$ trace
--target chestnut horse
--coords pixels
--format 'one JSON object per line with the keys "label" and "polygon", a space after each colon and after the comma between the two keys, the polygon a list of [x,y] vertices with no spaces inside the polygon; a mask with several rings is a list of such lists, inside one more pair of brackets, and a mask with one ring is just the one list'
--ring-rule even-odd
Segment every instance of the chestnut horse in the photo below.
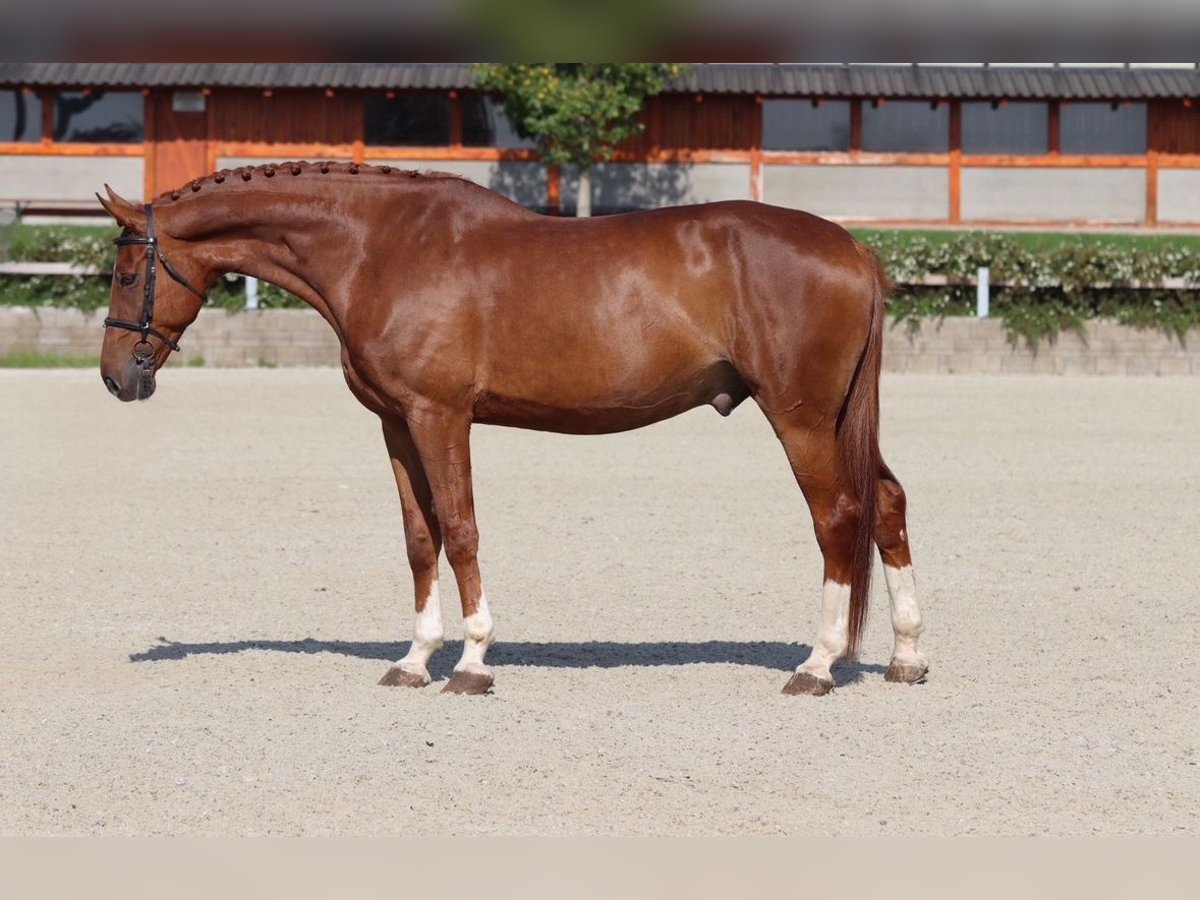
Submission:
{"label": "chestnut horse", "polygon": [[926,675],[905,518],[905,496],[878,449],[878,401],[884,305],[889,283],[871,254],[839,226],[802,212],[749,202],[722,202],[582,220],[541,216],[460,177],[351,164],[284,163],[215,173],[145,205],[133,205],[110,191],[100,202],[122,227],[101,360],[103,382],[121,400],[145,399],[154,391],[156,373],[200,310],[205,292],[224,272],[246,273],[277,285],[310,303],[338,334],[346,383],[360,402],[379,417],[398,487],[415,590],[415,629],[410,649],[383,675],[382,685],[425,686],[430,680],[426,663],[443,642],[437,561],[443,546],[456,580],[464,619],[464,648],[445,691],[486,693],[494,682],[484,656],[493,639],[493,624],[478,565],[468,432],[474,422],[580,434],[610,433],[641,427],[707,403],[723,415],[751,396],[772,424],[809,507],[825,567],[819,632],[811,653],[783,688],[786,693],[824,694],[834,686],[831,664],[856,652],[867,610],[875,544],[882,554],[896,640],[887,680],[914,683]]}

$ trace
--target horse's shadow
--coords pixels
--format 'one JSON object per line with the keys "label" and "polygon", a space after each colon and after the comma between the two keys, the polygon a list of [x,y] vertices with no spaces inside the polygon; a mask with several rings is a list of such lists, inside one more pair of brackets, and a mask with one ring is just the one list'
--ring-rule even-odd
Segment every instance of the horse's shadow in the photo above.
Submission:
{"label": "horse's shadow", "polygon": [[[488,663],[500,666],[524,666],[558,668],[604,668],[674,666],[697,664],[730,664],[752,666],[788,672],[807,656],[811,648],[802,644],[763,641],[637,642],[588,641],[584,642],[498,642],[488,651]],[[219,655],[251,650],[263,650],[286,653],[332,653],[368,660],[395,661],[407,653],[408,643],[304,639],[296,640],[250,640],[197,643],[175,642],[160,637],[158,644],[130,656],[130,662],[178,661],[194,655]],[[430,661],[429,672],[435,680],[448,677],[461,651],[462,641],[448,641],[443,650]],[[859,681],[867,673],[883,673],[885,666],[844,661],[834,667],[835,679],[841,684]]]}

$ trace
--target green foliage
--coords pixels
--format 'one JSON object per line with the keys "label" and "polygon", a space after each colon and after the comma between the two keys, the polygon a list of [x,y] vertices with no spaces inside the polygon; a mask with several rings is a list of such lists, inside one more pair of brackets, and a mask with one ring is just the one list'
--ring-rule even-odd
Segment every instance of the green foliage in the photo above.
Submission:
{"label": "green foliage", "polygon": [[[989,266],[992,284],[991,313],[1002,320],[1014,344],[1023,339],[1031,345],[1067,330],[1080,330],[1087,319],[1107,318],[1135,326],[1161,329],[1183,340],[1190,329],[1200,326],[1200,243],[1189,239],[1136,241],[1092,235],[1033,242],[1010,234],[987,232],[947,233],[934,237],[897,231],[860,233],[858,237],[874,249],[891,276],[900,283],[927,275],[944,275],[952,282],[947,288],[900,284],[889,307],[894,317],[913,328],[920,319],[972,314],[975,306],[975,286],[952,283],[973,280],[980,266]],[[1196,287],[1182,290],[1155,289],[1166,278],[1179,278]]]}
{"label": "green foliage", "polygon": [[[235,274],[228,274],[219,280],[209,292],[210,306],[231,311],[237,311],[245,309],[245,277]],[[258,304],[260,309],[306,308],[308,304],[293,295],[274,285],[260,281],[258,291]]]}
{"label": "green foliage", "polygon": [[[990,265],[993,285],[991,311],[1004,322],[1012,342],[1051,340],[1060,332],[1081,328],[1088,319],[1105,318],[1138,327],[1161,329],[1183,340],[1191,329],[1200,327],[1200,287],[1172,291],[1153,287],[1168,278],[1180,278],[1190,285],[1200,285],[1200,240],[1189,236],[968,232],[857,231],[858,238],[876,250],[890,275],[900,283],[929,274],[946,276],[952,283],[944,288],[900,284],[889,305],[891,315],[911,329],[924,320],[974,314],[975,289],[972,283],[979,265]],[[0,276],[0,305],[53,306],[89,310],[107,308],[115,249],[111,242],[115,229],[9,226],[7,235],[9,256],[17,261],[65,262],[94,267],[103,274],[91,276]],[[213,306],[233,311],[244,308],[244,278],[233,274],[219,280],[210,292]],[[272,285],[260,283],[260,309],[305,307],[301,300]],[[33,365],[19,360],[4,365]]]}
{"label": "green foliage", "polygon": [[474,68],[475,83],[482,89],[503,94],[506,115],[522,135],[538,140],[544,163],[560,165],[571,164],[584,169],[612,158],[616,146],[643,129],[637,117],[647,98],[661,92],[669,79],[680,76],[685,68],[679,64],[545,63],[541,64],[477,64]]}
{"label": "green foliage", "polygon": [[[110,280],[117,250],[111,241],[120,231],[115,227],[39,226],[8,226],[5,230],[5,245],[9,259],[20,262],[65,262],[94,269],[100,274],[69,276],[57,275],[0,277],[0,305],[33,307],[44,306],[76,308],[88,311],[107,308],[110,301]],[[209,293],[212,306],[230,310],[241,310],[245,304],[245,281],[241,275],[229,275],[219,280]],[[300,308],[308,304],[277,287],[262,283],[259,292],[260,308]]]}
{"label": "green foliage", "polygon": [[11,226],[6,236],[8,256],[15,261],[64,262],[86,267],[91,266],[104,273],[105,277],[85,275],[8,277],[0,280],[0,305],[76,307],[87,311],[108,306],[109,298],[109,280],[107,276],[112,270],[116,249],[111,240],[117,233],[117,229],[56,227],[25,227]]}

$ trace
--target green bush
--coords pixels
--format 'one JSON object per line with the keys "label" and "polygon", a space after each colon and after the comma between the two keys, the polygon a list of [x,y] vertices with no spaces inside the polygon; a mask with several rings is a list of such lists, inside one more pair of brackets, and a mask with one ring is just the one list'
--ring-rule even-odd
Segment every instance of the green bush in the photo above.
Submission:
{"label": "green bush", "polygon": [[1200,287],[1181,290],[1154,289],[1166,278],[1181,278],[1191,285],[1200,286],[1200,243],[1192,239],[1132,239],[1120,236],[1094,235],[1066,236],[1057,241],[1031,240],[1025,235],[981,232],[926,235],[895,231],[862,233],[858,236],[876,251],[889,274],[900,283],[888,308],[895,319],[915,326],[923,319],[972,314],[976,305],[974,284],[937,287],[902,284],[928,274],[973,282],[979,266],[989,266],[992,285],[990,313],[1003,321],[1013,343],[1023,338],[1031,344],[1065,330],[1079,330],[1088,319],[1105,318],[1140,327],[1159,328],[1183,339],[1189,330],[1200,325]]}
{"label": "green bush", "polygon": [[[0,305],[67,307],[88,311],[109,306],[110,278],[117,250],[112,240],[120,231],[115,228],[87,228],[63,226],[9,226],[4,239],[8,257],[15,261],[48,262],[64,262],[97,268],[101,275],[6,276],[0,279]],[[229,275],[219,280],[208,295],[213,306],[231,310],[243,309],[245,302],[245,279],[239,275]],[[296,308],[306,306],[304,302],[274,285],[260,283],[259,304],[261,308]]]}
{"label": "green bush", "polygon": [[[1003,321],[1012,341],[1051,339],[1063,330],[1078,330],[1091,318],[1105,318],[1140,327],[1162,329],[1183,339],[1190,329],[1200,326],[1200,289],[1166,290],[1149,287],[1167,278],[1181,278],[1193,285],[1200,284],[1200,239],[1181,237],[1030,233],[878,231],[858,231],[858,237],[874,249],[898,286],[888,308],[894,319],[915,328],[922,320],[974,314],[975,290],[973,283],[931,287],[903,283],[927,275],[943,275],[952,281],[973,281],[979,266],[990,266],[992,283],[991,313]],[[0,278],[0,305],[75,307],[86,310],[108,307],[109,277],[115,257],[115,229],[11,226],[5,229],[5,248],[12,259],[43,262],[62,261],[98,268],[100,276],[37,276]],[[244,278],[232,275],[222,278],[209,294],[214,306],[236,311],[244,307]],[[297,308],[304,302],[274,286],[262,282],[259,291],[259,308]]]}

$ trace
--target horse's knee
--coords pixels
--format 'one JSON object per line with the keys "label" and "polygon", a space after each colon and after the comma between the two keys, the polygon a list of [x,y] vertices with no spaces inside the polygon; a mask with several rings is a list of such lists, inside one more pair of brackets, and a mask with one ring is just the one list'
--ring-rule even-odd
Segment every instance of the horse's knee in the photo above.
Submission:
{"label": "horse's knee", "polygon": [[458,519],[444,523],[442,527],[442,535],[447,557],[452,565],[462,562],[468,562],[476,558],[478,549],[478,531],[474,522],[466,519]]}
{"label": "horse's knee", "polygon": [[408,560],[411,568],[414,572],[426,572],[436,568],[439,548],[434,538],[426,530],[416,534],[406,535],[406,547]]}
{"label": "horse's knee", "polygon": [[904,490],[897,482],[887,479],[881,479],[878,484],[875,526],[875,540],[881,549],[899,548],[906,543],[906,498]]}
{"label": "horse's knee", "polygon": [[880,479],[877,483],[877,517],[904,515],[906,508],[906,496],[903,488],[899,483],[888,479]]}
{"label": "horse's knee", "polygon": [[814,526],[818,544],[825,555],[849,552],[852,548],[862,511],[860,502],[849,494],[839,493],[834,503],[814,516]]}

